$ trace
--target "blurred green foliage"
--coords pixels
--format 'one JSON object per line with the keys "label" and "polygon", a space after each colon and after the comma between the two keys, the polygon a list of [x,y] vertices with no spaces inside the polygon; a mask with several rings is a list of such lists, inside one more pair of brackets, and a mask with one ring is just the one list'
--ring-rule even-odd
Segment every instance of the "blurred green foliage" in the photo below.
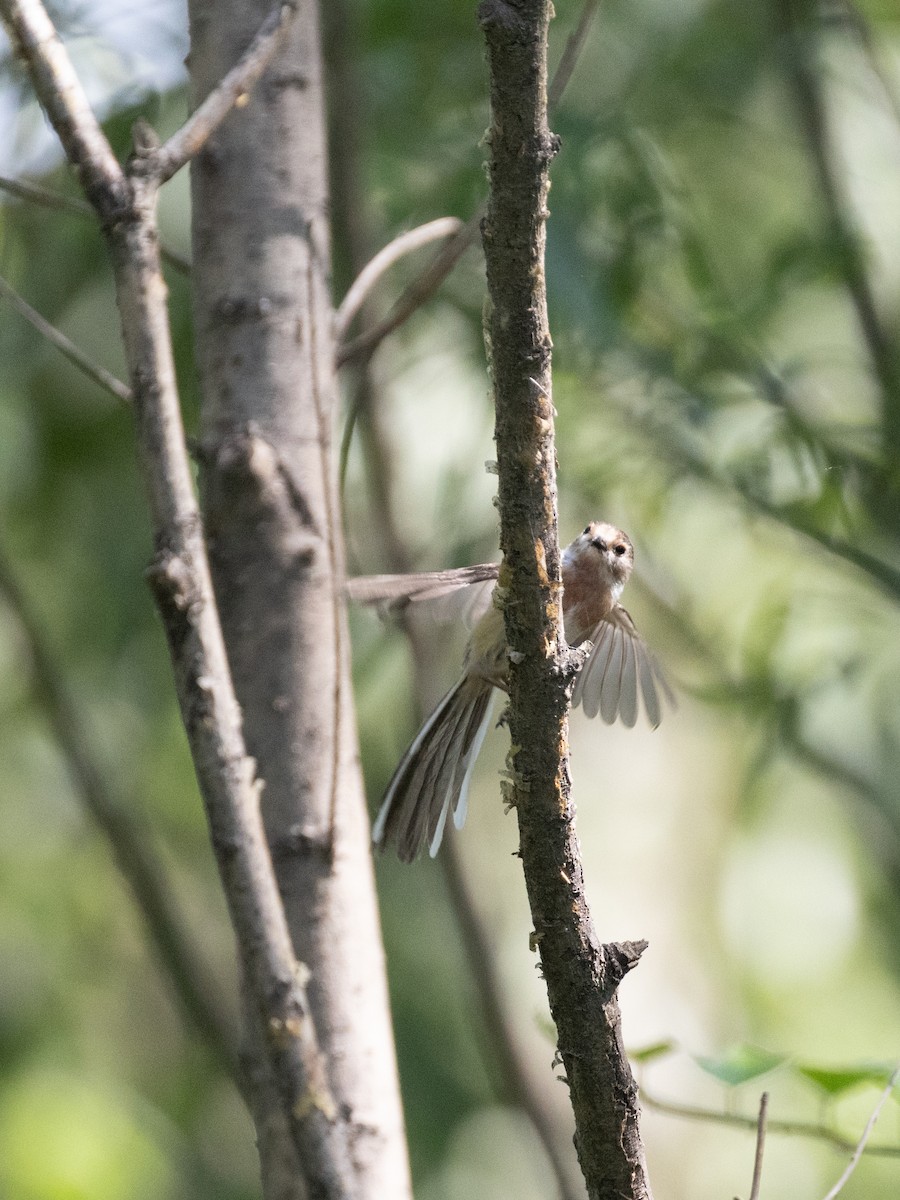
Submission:
{"label": "blurred green foliage", "polygon": [[[847,265],[864,270],[890,355],[897,355],[900,243],[900,15],[891,4],[796,6],[793,36],[783,23],[792,6],[611,1],[603,7],[553,124],[563,147],[553,167],[547,267],[553,336],[563,539],[597,516],[622,524],[639,548],[629,607],[677,681],[685,702],[656,735],[573,727],[573,769],[590,890],[601,937],[649,936],[652,949],[622,992],[626,1036],[634,1045],[673,1041],[712,1063],[728,1063],[727,1044],[765,1046],[764,1062],[795,1056],[804,1066],[773,1075],[771,1116],[818,1119],[808,1081],[831,1093],[839,1080],[871,1082],[900,1047],[897,1007],[900,933],[900,467],[889,429],[900,398],[886,389],[860,325]],[[15,614],[0,609],[0,760],[5,786],[0,825],[0,1188],[16,1198],[256,1195],[252,1137],[238,1101],[180,1017],[107,852],[82,811],[31,689]],[[232,1004],[231,944],[172,693],[164,640],[141,575],[151,550],[127,416],[4,306],[0,311],[0,486],[4,546],[39,614],[111,783],[150,830]],[[336,192],[335,290],[340,296],[357,261],[405,228],[443,214],[469,218],[484,196],[485,69],[473,3],[451,0],[425,17],[409,0],[328,6],[329,77],[353,85],[332,98],[356,136],[334,138],[342,178],[356,181]],[[413,1163],[419,1197],[552,1195],[552,1183],[527,1127],[500,1107],[497,1074],[437,863],[404,870],[386,859],[378,869]],[[422,568],[477,560],[494,553],[491,416],[480,329],[484,275],[473,251],[432,301],[378,351],[370,366],[396,535]],[[92,223],[8,199],[0,206],[0,270],[33,305],[112,371],[123,372],[108,266]],[[502,816],[489,751],[462,839],[465,856],[530,1053],[541,1070],[551,1063],[510,819]],[[363,760],[373,804],[416,720],[404,643],[363,616],[353,618]],[[673,1197],[735,1194],[749,1177],[751,1141],[648,1112],[645,1131],[657,1190]],[[183,91],[123,96],[122,25],[137,52],[151,5],[118,16],[116,71],[104,33],[105,9],[57,4],[69,30],[90,34],[78,64],[115,108],[106,126],[123,156],[138,111],[167,134],[186,111]],[[345,500],[350,558],[359,571],[389,570],[393,550],[355,441]],[[766,1196],[822,1195],[842,1167],[831,1149],[791,1140],[767,1158]],[[810,57],[845,234],[838,238],[796,90],[797,45]],[[646,1067],[668,1099],[718,1106],[722,1088],[671,1054]],[[188,426],[196,424],[188,282],[170,273],[172,321]],[[2,80],[22,110],[10,141],[27,164],[38,127],[23,79],[7,59]],[[897,1195],[897,1163],[865,1161],[843,1193],[849,1198]],[[162,199],[163,235],[184,252],[189,220],[185,180],[177,178]],[[382,314],[421,261],[400,263],[370,305]],[[844,1133],[858,1134],[873,1104],[871,1088],[840,1113]],[[552,30],[554,62],[579,11],[564,3]],[[68,172],[55,166],[42,182],[75,195]],[[436,694],[453,679],[455,646],[433,680]],[[897,1143],[895,1112],[879,1122],[881,1141]],[[173,78],[176,46],[158,77]]]}

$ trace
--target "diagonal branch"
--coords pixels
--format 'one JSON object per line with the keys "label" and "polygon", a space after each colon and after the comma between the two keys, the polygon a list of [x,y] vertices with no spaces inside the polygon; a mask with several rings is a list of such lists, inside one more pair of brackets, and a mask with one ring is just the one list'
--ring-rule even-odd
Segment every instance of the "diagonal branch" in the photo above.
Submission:
{"label": "diagonal branch", "polygon": [[560,100],[570,80],[587,39],[592,24],[599,8],[599,0],[585,0],[584,5],[575,30],[570,34],[556,70],[549,85],[547,95],[547,105],[549,112],[553,112]]}
{"label": "diagonal branch", "polygon": [[40,623],[27,598],[2,546],[0,546],[0,592],[17,620],[25,640],[34,692],[46,714],[83,806],[107,840],[143,919],[150,939],[187,1016],[224,1069],[243,1091],[244,1083],[235,1052],[236,1032],[217,1002],[218,986],[188,934],[174,900],[161,862],[153,852],[146,833],[130,815],[130,809],[123,799],[114,796],[91,750],[88,732],[59,672]]}
{"label": "diagonal branch", "polygon": [[181,418],[155,220],[158,179],[145,160],[155,149],[137,147],[131,175],[123,175],[92,113],[65,50],[39,0],[0,0],[0,12],[29,70],[34,88],[99,214],[112,257],[125,349],[132,382],[138,449],[157,547],[149,576],[168,637],[179,701],[207,814],[211,838],[246,976],[253,994],[288,1125],[302,1165],[311,1200],[347,1200],[356,1191],[344,1120],[335,1107],[309,1006],[303,974],[295,958],[261,819],[255,763],[248,755],[213,591],[208,559]]}
{"label": "diagonal branch", "polygon": [[845,1169],[835,1184],[827,1193],[823,1200],[835,1200],[851,1177],[862,1156],[871,1133],[884,1106],[894,1090],[900,1078],[900,1065],[892,1074],[865,1126],[862,1134]]}
{"label": "diagonal branch", "polygon": [[166,182],[196,155],[232,109],[246,102],[248,94],[280,47],[287,30],[296,13],[298,0],[283,0],[264,21],[244,54],[176,133],[152,155],[152,168],[161,184]]}
{"label": "diagonal branch", "polygon": [[434,295],[466,251],[475,242],[484,213],[480,210],[446,243],[423,271],[406,287],[389,314],[355,339],[339,347],[336,358],[339,367],[357,359],[369,357],[383,340],[393,332]]}
{"label": "diagonal branch", "polygon": [[126,201],[127,188],[124,174],[98,122],[70,59],[43,5],[37,0],[6,0],[0,9],[17,57],[27,65],[35,91],[61,142],[67,158],[76,169],[87,198],[105,223],[113,218],[116,212]]}
{"label": "diagonal branch", "polygon": [[549,165],[559,146],[546,125],[546,46],[551,0],[521,0],[514,8],[503,0],[483,0],[478,13],[487,44],[491,99],[491,124],[488,136],[490,197],[483,236],[491,310],[488,331],[495,402],[501,541],[504,558],[500,580],[509,657],[509,723],[511,739],[506,796],[517,812],[522,860],[534,929],[575,1117],[578,1157],[591,1200],[615,1195],[630,1200],[649,1200],[650,1190],[638,1121],[637,1091],[624,1050],[616,992],[623,977],[637,962],[647,943],[599,944],[587,905],[571,797],[568,761],[568,701],[574,668],[561,623],[561,569],[557,527],[554,427],[544,269]]}
{"label": "diagonal branch", "polygon": [[[726,1110],[708,1108],[666,1100],[650,1092],[642,1082],[641,1095],[646,1107],[662,1114],[705,1123],[758,1132],[760,1118]],[[829,1125],[808,1123],[803,1121],[767,1118],[766,1127],[768,1134],[775,1134],[792,1138],[807,1138],[827,1144],[837,1150],[850,1153],[856,1149],[858,1142],[851,1141]],[[867,1155],[896,1159],[900,1158],[900,1146],[889,1143],[866,1146]]]}
{"label": "diagonal branch", "polygon": [[[29,203],[89,219],[95,221],[96,213],[92,206],[83,200],[58,193],[29,181],[11,179],[0,175],[0,190]],[[163,261],[183,275],[189,275],[191,270],[189,262],[183,255],[161,243],[160,251]]]}
{"label": "diagonal branch", "polygon": [[96,217],[95,210],[86,201],[61,194],[36,184],[23,180],[16,180],[0,176],[0,190],[25,201],[58,211],[81,216],[94,221]]}
{"label": "diagonal branch", "polygon": [[94,362],[64,334],[33,309],[4,278],[0,276],[0,294],[7,299],[23,318],[80,370],[105,390],[122,402],[130,403],[132,399],[131,389],[101,365]]}
{"label": "diagonal branch", "polygon": [[401,258],[433,242],[459,234],[464,227],[461,221],[454,217],[443,217],[400,234],[379,251],[362,269],[348,290],[335,315],[335,337],[339,341],[344,337],[378,280]]}

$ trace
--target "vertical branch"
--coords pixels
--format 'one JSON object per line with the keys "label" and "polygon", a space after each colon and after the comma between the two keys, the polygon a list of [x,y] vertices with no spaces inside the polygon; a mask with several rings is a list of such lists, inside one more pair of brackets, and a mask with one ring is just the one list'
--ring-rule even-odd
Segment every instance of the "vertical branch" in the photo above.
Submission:
{"label": "vertical branch", "polygon": [[550,0],[483,0],[478,12],[487,42],[491,99],[489,207],[483,230],[491,310],[488,329],[495,396],[501,538],[504,561],[500,579],[510,660],[510,751],[508,797],[517,809],[522,860],[534,928],[575,1115],[577,1151],[591,1200],[621,1197],[646,1200],[650,1193],[638,1124],[637,1090],[623,1049],[616,989],[624,974],[637,962],[645,944],[600,945],[587,908],[571,798],[568,761],[568,695],[573,669],[562,631],[560,557],[557,530],[554,429],[544,269],[549,164],[558,147],[547,126],[546,55]]}
{"label": "vertical branch", "polygon": [[[553,1168],[561,1200],[574,1200],[583,1193],[566,1130],[555,1128],[553,1098],[539,1080],[516,1033],[506,1001],[502,982],[475,899],[467,884],[457,838],[446,839],[439,856],[464,949],[479,997],[491,1059],[499,1070],[505,1100],[520,1105],[530,1119]],[[359,82],[352,69],[353,28],[347,0],[332,0],[325,10],[327,59],[334,100],[329,109],[332,129],[332,169],[333,223],[348,260],[348,274],[358,279],[368,260],[365,191],[360,178],[358,145],[363,120]],[[363,463],[368,482],[372,518],[366,532],[381,539],[380,551],[387,570],[400,575],[412,569],[413,560],[395,513],[393,450],[385,423],[384,397],[378,394],[368,353],[352,364],[350,409],[359,413]],[[424,636],[416,621],[403,623],[414,664],[416,694],[423,719],[431,697],[427,681],[433,682],[434,655],[428,651],[432,640]],[[372,315],[367,313],[364,328],[372,327]]]}
{"label": "vertical branch", "polygon": [[[201,485],[215,587],[249,748],[264,781],[263,817],[294,950],[310,972],[309,997],[339,1124],[345,1128],[359,1198],[403,1200],[410,1186],[366,812],[352,703],[342,589],[344,547],[333,454],[336,401],[324,85],[319,39],[319,7],[314,0],[298,0],[298,14],[285,45],[251,99],[217,130],[191,164],[194,310],[201,383]],[[263,18],[272,0],[189,0],[191,86],[198,111]],[[254,1109],[258,1128],[275,1129],[279,1118],[278,1090],[261,1075]]]}

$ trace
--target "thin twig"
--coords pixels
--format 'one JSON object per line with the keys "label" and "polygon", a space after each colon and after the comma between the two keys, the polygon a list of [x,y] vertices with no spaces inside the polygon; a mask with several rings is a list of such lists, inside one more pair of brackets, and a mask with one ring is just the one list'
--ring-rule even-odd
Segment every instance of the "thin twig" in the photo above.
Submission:
{"label": "thin twig", "polygon": [[[43,207],[88,219],[96,223],[96,213],[93,207],[82,199],[65,195],[29,181],[0,176],[0,190],[21,200]],[[160,250],[163,260],[183,275],[190,275],[191,264],[183,255],[162,243]]]}
{"label": "thin twig", "polygon": [[249,46],[237,63],[221,80],[177,132],[151,155],[152,168],[161,183],[166,182],[195,156],[233,108],[245,104],[249,93],[281,45],[286,32],[296,12],[298,0],[284,0],[266,17]]}
{"label": "thin twig", "polygon": [[360,272],[350,287],[335,314],[334,327],[336,341],[341,341],[376,283],[401,258],[433,242],[456,235],[463,227],[463,222],[455,217],[444,217],[432,221],[400,234],[379,251]]}
{"label": "thin twig", "polygon": [[[0,190],[26,202],[95,221],[96,215],[94,208],[82,199],[63,195],[29,181],[12,179],[0,176]],[[160,252],[163,260],[175,270],[186,276],[190,274],[191,266],[188,260],[180,253],[161,243]]]}
{"label": "thin twig", "polygon": [[836,1183],[825,1196],[822,1200],[835,1200],[853,1173],[861,1158],[870,1135],[884,1106],[892,1093],[900,1077],[900,1064],[892,1074],[873,1111],[868,1120],[862,1134],[844,1171]]}
{"label": "thin twig", "polygon": [[245,1084],[235,1051],[237,1032],[218,1003],[220,988],[188,933],[161,860],[152,850],[151,839],[131,815],[135,806],[113,796],[106,775],[92,751],[89,733],[62,677],[44,631],[10,563],[4,547],[0,546],[0,590],[23,633],[31,671],[33,690],[48,719],[75,786],[77,796],[109,844],[116,863],[133,896],[159,960],[187,1016],[224,1069],[243,1092]]}
{"label": "thin twig", "polygon": [[[642,1083],[641,1098],[643,1105],[658,1112],[690,1120],[726,1125],[751,1131],[758,1129],[758,1118],[735,1113],[667,1101],[655,1096]],[[803,1137],[821,1141],[839,1150],[852,1152],[857,1144],[841,1135],[827,1125],[780,1119],[767,1118],[767,1133],[795,1137]],[[890,1158],[900,1158],[900,1145],[884,1145],[868,1146],[867,1154]]]}
{"label": "thin twig", "polygon": [[33,309],[15,289],[4,278],[0,276],[0,295],[4,296],[20,314],[30,324],[80,370],[118,400],[128,403],[132,400],[131,389],[101,365],[95,363],[64,334]]}
{"label": "thin twig", "polygon": [[581,13],[578,24],[569,37],[549,87],[547,98],[548,110],[553,113],[569,82],[586,41],[592,24],[599,8],[599,0],[586,0]]}
{"label": "thin twig", "polygon": [[[336,359],[338,367],[360,358],[370,356],[381,342],[401,325],[435,294],[443,282],[478,236],[485,213],[483,204],[470,219],[401,294],[388,316],[350,342],[338,348]],[[583,48],[589,28],[599,6],[598,0],[586,0],[578,25],[569,39],[548,91],[551,108],[559,102],[573,72],[577,59]]]}
{"label": "thin twig", "polygon": [[900,596],[900,569],[872,554],[860,545],[859,539],[852,540],[825,532],[813,525],[804,522],[788,509],[777,506],[736,478],[713,466],[696,447],[688,442],[683,431],[661,419],[647,407],[635,412],[633,407],[619,401],[610,393],[606,403],[614,405],[624,419],[636,425],[654,442],[664,447],[668,466],[681,466],[694,476],[716,488],[729,491],[751,511],[764,515],[863,572],[895,600]]}
{"label": "thin twig", "polygon": [[370,356],[384,338],[394,331],[435,294],[467,249],[475,242],[485,212],[482,207],[442,248],[423,271],[408,285],[387,316],[356,338],[338,349],[336,359],[338,367],[359,358]]}
{"label": "thin twig", "polygon": [[66,196],[28,181],[11,179],[0,175],[0,190],[18,198],[44,207],[88,218],[94,221],[96,217],[95,210],[84,200],[74,197]]}
{"label": "thin twig", "polygon": [[764,1152],[769,1098],[768,1092],[763,1092],[761,1098],[758,1119],[754,1166],[749,1200],[759,1200]]}
{"label": "thin twig", "polygon": [[[433,275],[417,277],[419,285],[426,287],[434,285],[429,295],[436,291],[445,276],[443,255],[447,251],[451,256],[463,253],[470,243],[470,228],[455,218],[441,218],[402,235],[390,243],[363,268],[347,293],[336,315],[336,342],[338,346],[366,298],[366,294],[389,266],[403,254],[440,237],[449,237],[450,241],[432,262]],[[358,338],[337,351],[337,366],[358,357],[360,366],[365,366],[378,343],[393,329],[403,323],[428,296],[417,290],[413,293],[405,293],[386,319],[375,324]],[[338,474],[340,492],[343,496],[352,438],[368,392],[369,383],[365,382],[355,389],[344,423],[339,451]],[[422,235],[423,231],[432,231],[431,235],[416,242],[416,235]],[[410,238],[405,246],[397,245]]]}

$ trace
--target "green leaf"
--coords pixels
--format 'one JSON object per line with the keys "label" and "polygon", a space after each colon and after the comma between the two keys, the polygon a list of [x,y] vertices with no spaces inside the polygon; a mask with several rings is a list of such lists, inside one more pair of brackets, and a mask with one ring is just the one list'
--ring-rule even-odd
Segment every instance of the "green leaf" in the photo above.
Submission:
{"label": "green leaf", "polygon": [[837,1096],[861,1084],[869,1083],[880,1088],[886,1085],[895,1068],[894,1064],[864,1063],[845,1067],[824,1067],[807,1064],[795,1064],[794,1071],[830,1096]]}
{"label": "green leaf", "polygon": [[694,1056],[694,1060],[701,1069],[729,1086],[736,1086],[768,1073],[786,1062],[787,1056],[772,1053],[751,1045],[741,1044],[730,1049],[723,1055],[719,1057]]}
{"label": "green leaf", "polygon": [[646,1063],[658,1058],[666,1056],[676,1052],[677,1044],[671,1040],[662,1040],[637,1050],[628,1050],[628,1057],[634,1063]]}

